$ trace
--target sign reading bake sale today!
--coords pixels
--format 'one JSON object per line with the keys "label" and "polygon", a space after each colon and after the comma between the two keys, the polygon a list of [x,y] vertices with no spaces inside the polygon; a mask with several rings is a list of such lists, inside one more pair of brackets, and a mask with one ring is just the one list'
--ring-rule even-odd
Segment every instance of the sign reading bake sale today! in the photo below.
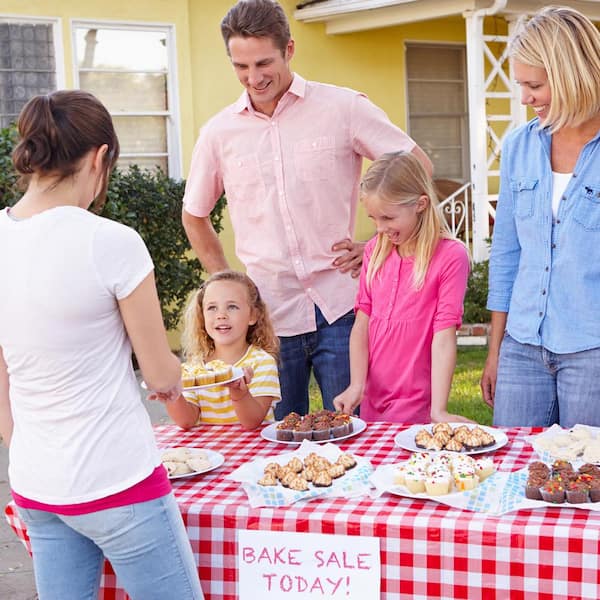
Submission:
{"label": "sign reading bake sale today!", "polygon": [[240,530],[238,534],[238,569],[239,579],[238,594],[239,600],[294,600],[325,599],[363,600],[367,598],[378,598],[380,589],[380,557],[379,538],[372,537],[288,532]]}

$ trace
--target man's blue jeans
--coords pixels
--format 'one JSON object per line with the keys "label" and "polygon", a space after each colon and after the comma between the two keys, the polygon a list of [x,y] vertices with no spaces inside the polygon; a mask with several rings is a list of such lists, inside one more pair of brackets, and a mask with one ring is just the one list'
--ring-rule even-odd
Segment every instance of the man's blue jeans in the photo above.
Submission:
{"label": "man's blue jeans", "polygon": [[311,370],[312,369],[322,394],[324,408],[333,410],[333,399],[349,385],[350,379],[349,354],[349,339],[354,320],[354,312],[350,311],[331,324],[327,323],[319,308],[315,306],[317,331],[309,333],[286,337],[280,337],[280,361],[279,374],[282,398],[275,408],[275,416],[278,421],[292,411],[303,415],[309,413],[309,397],[308,393]]}
{"label": "man's blue jeans", "polygon": [[501,426],[550,426],[556,422],[567,429],[577,423],[600,426],[600,348],[566,354],[556,354],[540,346],[521,344],[506,334],[501,344],[494,404],[494,424]]}

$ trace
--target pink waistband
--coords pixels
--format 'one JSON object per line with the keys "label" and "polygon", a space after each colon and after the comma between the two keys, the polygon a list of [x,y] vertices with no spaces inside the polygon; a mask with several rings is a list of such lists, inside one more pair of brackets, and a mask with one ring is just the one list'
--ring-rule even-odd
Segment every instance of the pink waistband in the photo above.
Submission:
{"label": "pink waistband", "polygon": [[153,500],[168,494],[171,490],[171,485],[164,467],[159,464],[147,478],[125,490],[106,497],[83,503],[58,505],[42,503],[22,496],[11,490],[12,496],[17,506],[28,509],[34,509],[64,515],[80,515],[137,503]]}

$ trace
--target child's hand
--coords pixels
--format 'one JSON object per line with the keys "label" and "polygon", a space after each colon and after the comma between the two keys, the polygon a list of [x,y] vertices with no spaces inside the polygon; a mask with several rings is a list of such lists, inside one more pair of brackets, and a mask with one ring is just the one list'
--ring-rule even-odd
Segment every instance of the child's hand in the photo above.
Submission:
{"label": "child's hand", "polygon": [[152,401],[156,400],[164,403],[173,402],[179,398],[182,393],[182,389],[181,382],[178,382],[175,386],[165,391],[161,391],[151,390],[148,395],[147,399]]}
{"label": "child's hand", "polygon": [[236,403],[241,400],[249,394],[249,390],[248,385],[252,379],[253,375],[253,369],[250,367],[243,367],[244,376],[225,385],[229,388],[231,400]]}
{"label": "child's hand", "polygon": [[361,398],[361,394],[349,386],[346,390],[334,398],[333,403],[335,409],[350,415],[352,415],[357,406],[360,404]]}
{"label": "child's hand", "polygon": [[448,413],[447,411],[440,411],[440,412],[431,414],[431,419],[433,423],[444,422],[448,423],[453,422],[468,423],[473,424],[477,424],[476,421],[471,420],[463,416],[455,414]]}

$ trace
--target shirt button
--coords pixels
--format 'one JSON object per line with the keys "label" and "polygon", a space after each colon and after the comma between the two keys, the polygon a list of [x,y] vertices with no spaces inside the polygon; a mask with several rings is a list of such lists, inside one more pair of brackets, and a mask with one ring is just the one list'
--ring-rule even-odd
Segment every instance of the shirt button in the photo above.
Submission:
{"label": "shirt button", "polygon": [[274,158],[275,161],[278,161],[279,159],[278,155],[277,157],[276,155]]}
{"label": "shirt button", "polygon": [[542,292],[542,295],[546,295],[546,291],[545,288]]}
{"label": "shirt button", "polygon": [[540,318],[541,317],[543,316],[543,312],[539,311],[541,312],[538,313]]}
{"label": "shirt button", "polygon": [[552,244],[551,247],[553,249],[557,248],[556,247],[556,244]]}
{"label": "shirt button", "polygon": [[559,224],[561,223],[560,219],[557,219],[556,223]]}
{"label": "shirt button", "polygon": [[307,292],[311,293],[312,292],[312,288],[308,287],[310,288],[307,288]]}
{"label": "shirt button", "polygon": [[549,267],[547,265],[545,268],[546,273],[547,272],[549,271]]}
{"label": "shirt button", "polygon": [[566,201],[567,199],[566,195],[565,197],[564,195],[562,198],[563,201]]}

